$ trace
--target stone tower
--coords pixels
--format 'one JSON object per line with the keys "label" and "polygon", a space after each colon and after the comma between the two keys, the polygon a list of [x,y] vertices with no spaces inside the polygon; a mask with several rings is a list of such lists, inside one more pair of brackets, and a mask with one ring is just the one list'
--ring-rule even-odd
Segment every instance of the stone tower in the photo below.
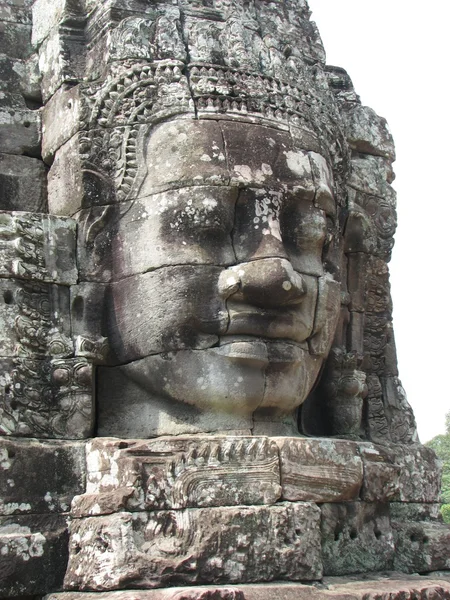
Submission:
{"label": "stone tower", "polygon": [[433,452],[419,444],[414,418],[398,376],[388,270],[396,222],[393,176],[394,147],[385,120],[361,103],[345,70],[326,65],[324,50],[306,0],[3,0],[1,13],[0,194],[0,283],[3,302],[0,312],[0,429],[1,439],[0,596],[18,599],[51,596],[51,600],[235,600],[355,598],[450,598],[450,530],[439,517],[439,464]]}

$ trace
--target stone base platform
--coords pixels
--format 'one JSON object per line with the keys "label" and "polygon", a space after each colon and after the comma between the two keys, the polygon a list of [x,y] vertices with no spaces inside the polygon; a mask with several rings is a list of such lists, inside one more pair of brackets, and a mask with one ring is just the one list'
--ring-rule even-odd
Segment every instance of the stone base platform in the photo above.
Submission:
{"label": "stone base platform", "polygon": [[393,573],[365,575],[363,579],[355,577],[340,577],[326,578],[319,584],[306,585],[298,583],[279,583],[221,586],[176,587],[163,589],[116,591],[97,593],[64,592],[49,595],[43,600],[446,600],[450,599],[450,572],[431,573],[427,576],[409,575]]}

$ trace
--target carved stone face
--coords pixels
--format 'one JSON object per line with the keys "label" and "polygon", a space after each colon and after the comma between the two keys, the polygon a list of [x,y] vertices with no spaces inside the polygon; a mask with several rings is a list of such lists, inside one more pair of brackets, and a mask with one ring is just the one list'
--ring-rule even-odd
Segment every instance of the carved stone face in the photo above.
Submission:
{"label": "carved stone face", "polygon": [[136,200],[124,203],[113,243],[114,269],[108,332],[119,363],[147,395],[148,401],[185,403],[203,412],[233,413],[249,417],[257,411],[261,416],[288,415],[308,396],[331,344],[338,314],[340,286],[324,269],[323,256],[329,242],[329,225],[336,215],[330,172],[323,156],[303,149],[288,132],[243,122],[182,119],[158,125],[144,138],[143,151],[146,166]]}

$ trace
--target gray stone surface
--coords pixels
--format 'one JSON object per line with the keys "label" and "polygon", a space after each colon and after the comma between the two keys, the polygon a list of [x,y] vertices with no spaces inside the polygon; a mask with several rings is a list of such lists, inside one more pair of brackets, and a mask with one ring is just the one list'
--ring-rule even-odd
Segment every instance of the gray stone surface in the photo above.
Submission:
{"label": "gray stone surface", "polygon": [[319,510],[315,505],[306,503],[286,504],[267,507],[230,507],[161,511],[153,513],[121,513],[71,521],[70,561],[65,579],[65,589],[105,591],[128,586],[147,588],[166,586],[174,582],[188,584],[207,582],[214,583],[230,583],[260,581],[269,581],[275,579],[308,580],[320,579],[322,574],[320,552]]}
{"label": "gray stone surface", "polygon": [[16,358],[0,358],[0,435],[66,439],[83,439],[92,435],[94,424],[94,401],[93,397],[94,387],[92,363],[83,357],[58,359]]}
{"label": "gray stone surface", "polygon": [[426,573],[431,571],[450,570],[450,555],[448,551],[450,547],[450,525],[436,522],[423,521],[408,522],[393,520],[392,525],[396,549],[394,560],[394,569],[402,572],[417,573]]}
{"label": "gray stone surface", "polygon": [[350,501],[358,499],[363,478],[363,471],[362,462],[356,451],[356,444],[352,442],[328,439],[298,439],[288,438],[274,438],[280,450],[282,499],[292,501],[337,502]]}
{"label": "gray stone surface", "polygon": [[[40,160],[23,156],[19,156],[4,153],[6,154],[0,154],[0,178],[1,206],[1,210],[15,211],[45,212],[47,203],[46,176],[46,170],[44,164]],[[6,131],[4,136],[17,141],[17,136],[11,135],[11,131]],[[15,149],[6,145],[1,148],[7,152]],[[0,125],[0,137],[4,128]]]}
{"label": "gray stone surface", "polygon": [[76,497],[71,512],[76,516],[104,514],[123,510],[136,511],[221,506],[273,504],[281,497],[278,449],[274,442],[267,438],[251,437],[229,437],[181,437],[163,437],[147,441],[123,440],[99,438],[89,443],[87,449],[87,483],[86,494]]}
{"label": "gray stone surface", "polygon": [[105,592],[99,593],[81,592],[66,592],[50,595],[47,600],[199,600],[271,600],[275,597],[281,600],[378,600],[383,599],[402,600],[406,597],[411,597],[417,600],[428,600],[432,598],[447,600],[450,595],[449,573],[434,573],[428,576],[408,575],[393,573],[389,576],[381,574],[367,575],[364,580],[348,577],[325,577],[323,585],[292,583],[242,584],[230,586],[203,586],[175,587],[163,589]]}
{"label": "gray stone surface", "polygon": [[[450,597],[439,582],[369,576],[368,572],[396,568],[407,572],[449,568],[450,538],[438,515],[439,466],[434,455],[418,443],[414,417],[398,377],[388,267],[397,222],[392,164],[396,156],[386,121],[361,103],[345,70],[325,65],[325,54],[306,1],[262,2],[98,0],[4,0],[0,9],[0,209],[0,357],[1,509],[0,596],[24,600],[61,589],[68,544],[64,514],[74,494],[67,590],[94,590],[125,599],[130,588],[189,585],[190,589],[136,591],[134,599],[234,600],[279,598],[397,600]],[[92,439],[84,465],[81,439],[97,434],[117,437]],[[350,577],[319,581],[323,572]],[[268,587],[242,584],[274,580],[278,583]],[[288,581],[316,582],[314,586],[290,585]],[[203,583],[225,587],[198,588]]]}
{"label": "gray stone surface", "polygon": [[58,283],[68,285],[77,282],[77,268],[75,260],[75,249],[76,245],[75,230],[75,222],[68,218],[60,218],[38,213],[11,211],[0,212],[0,255],[1,259],[0,268],[0,277],[11,277],[41,282]]}
{"label": "gray stone surface", "polygon": [[1,461],[0,466],[0,489],[2,490],[0,502],[0,515],[38,514],[69,512],[72,497],[85,491],[85,460],[84,443],[80,442],[24,440],[2,438],[0,442]]}
{"label": "gray stone surface", "polygon": [[[14,95],[5,93],[0,106],[0,141],[2,153],[0,157],[0,177],[2,193],[2,209],[17,210],[41,210],[46,206],[45,171],[43,163],[28,157],[39,156],[41,137],[41,120],[40,111],[27,109],[21,94]],[[12,194],[15,187],[15,194],[21,189],[21,193],[16,201]],[[26,153],[27,157],[9,157],[7,155],[21,155]],[[34,177],[36,181],[30,185],[30,177]]]}
{"label": "gray stone surface", "polygon": [[391,569],[395,551],[393,532],[390,523],[388,506],[383,504],[356,502],[354,503],[343,503],[325,504],[321,505],[322,554],[324,569],[324,575],[333,575],[337,576],[374,571],[383,571]]}
{"label": "gray stone surface", "polygon": [[0,517],[0,565],[2,576],[0,582],[0,592],[4,598],[33,596],[61,590],[68,559],[68,538],[66,518],[60,515],[18,515],[6,517]]}
{"label": "gray stone surface", "polygon": [[362,500],[369,502],[384,502],[398,497],[400,492],[400,475],[401,467],[396,458],[385,451],[385,447],[366,443],[358,445],[364,468],[364,478],[361,496]]}
{"label": "gray stone surface", "polygon": [[31,36],[31,28],[30,24],[17,23],[0,21],[0,54],[6,54],[13,58],[17,58],[21,59],[26,58],[32,53]]}
{"label": "gray stone surface", "polygon": [[69,356],[73,353],[73,344],[71,340],[71,331],[69,297],[69,287],[45,283],[33,283],[28,280],[0,278],[0,296],[3,301],[3,309],[0,314],[0,357],[7,357],[19,356],[23,358],[31,353],[42,358],[46,356],[62,357]]}
{"label": "gray stone surface", "polygon": [[434,503],[440,501],[441,467],[441,463],[432,449],[419,445],[392,445],[386,448],[386,453],[388,457],[400,467],[398,490],[396,494],[389,499],[392,501]]}

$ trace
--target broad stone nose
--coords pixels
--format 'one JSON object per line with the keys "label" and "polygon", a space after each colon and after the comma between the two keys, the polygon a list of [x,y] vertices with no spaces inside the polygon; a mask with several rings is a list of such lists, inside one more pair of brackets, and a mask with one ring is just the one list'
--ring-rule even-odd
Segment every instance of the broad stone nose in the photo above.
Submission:
{"label": "broad stone nose", "polygon": [[222,272],[219,278],[219,291],[223,298],[256,306],[269,308],[286,306],[298,304],[302,301],[306,291],[306,285],[301,275],[295,271],[288,260],[280,258],[264,258],[233,266]]}

